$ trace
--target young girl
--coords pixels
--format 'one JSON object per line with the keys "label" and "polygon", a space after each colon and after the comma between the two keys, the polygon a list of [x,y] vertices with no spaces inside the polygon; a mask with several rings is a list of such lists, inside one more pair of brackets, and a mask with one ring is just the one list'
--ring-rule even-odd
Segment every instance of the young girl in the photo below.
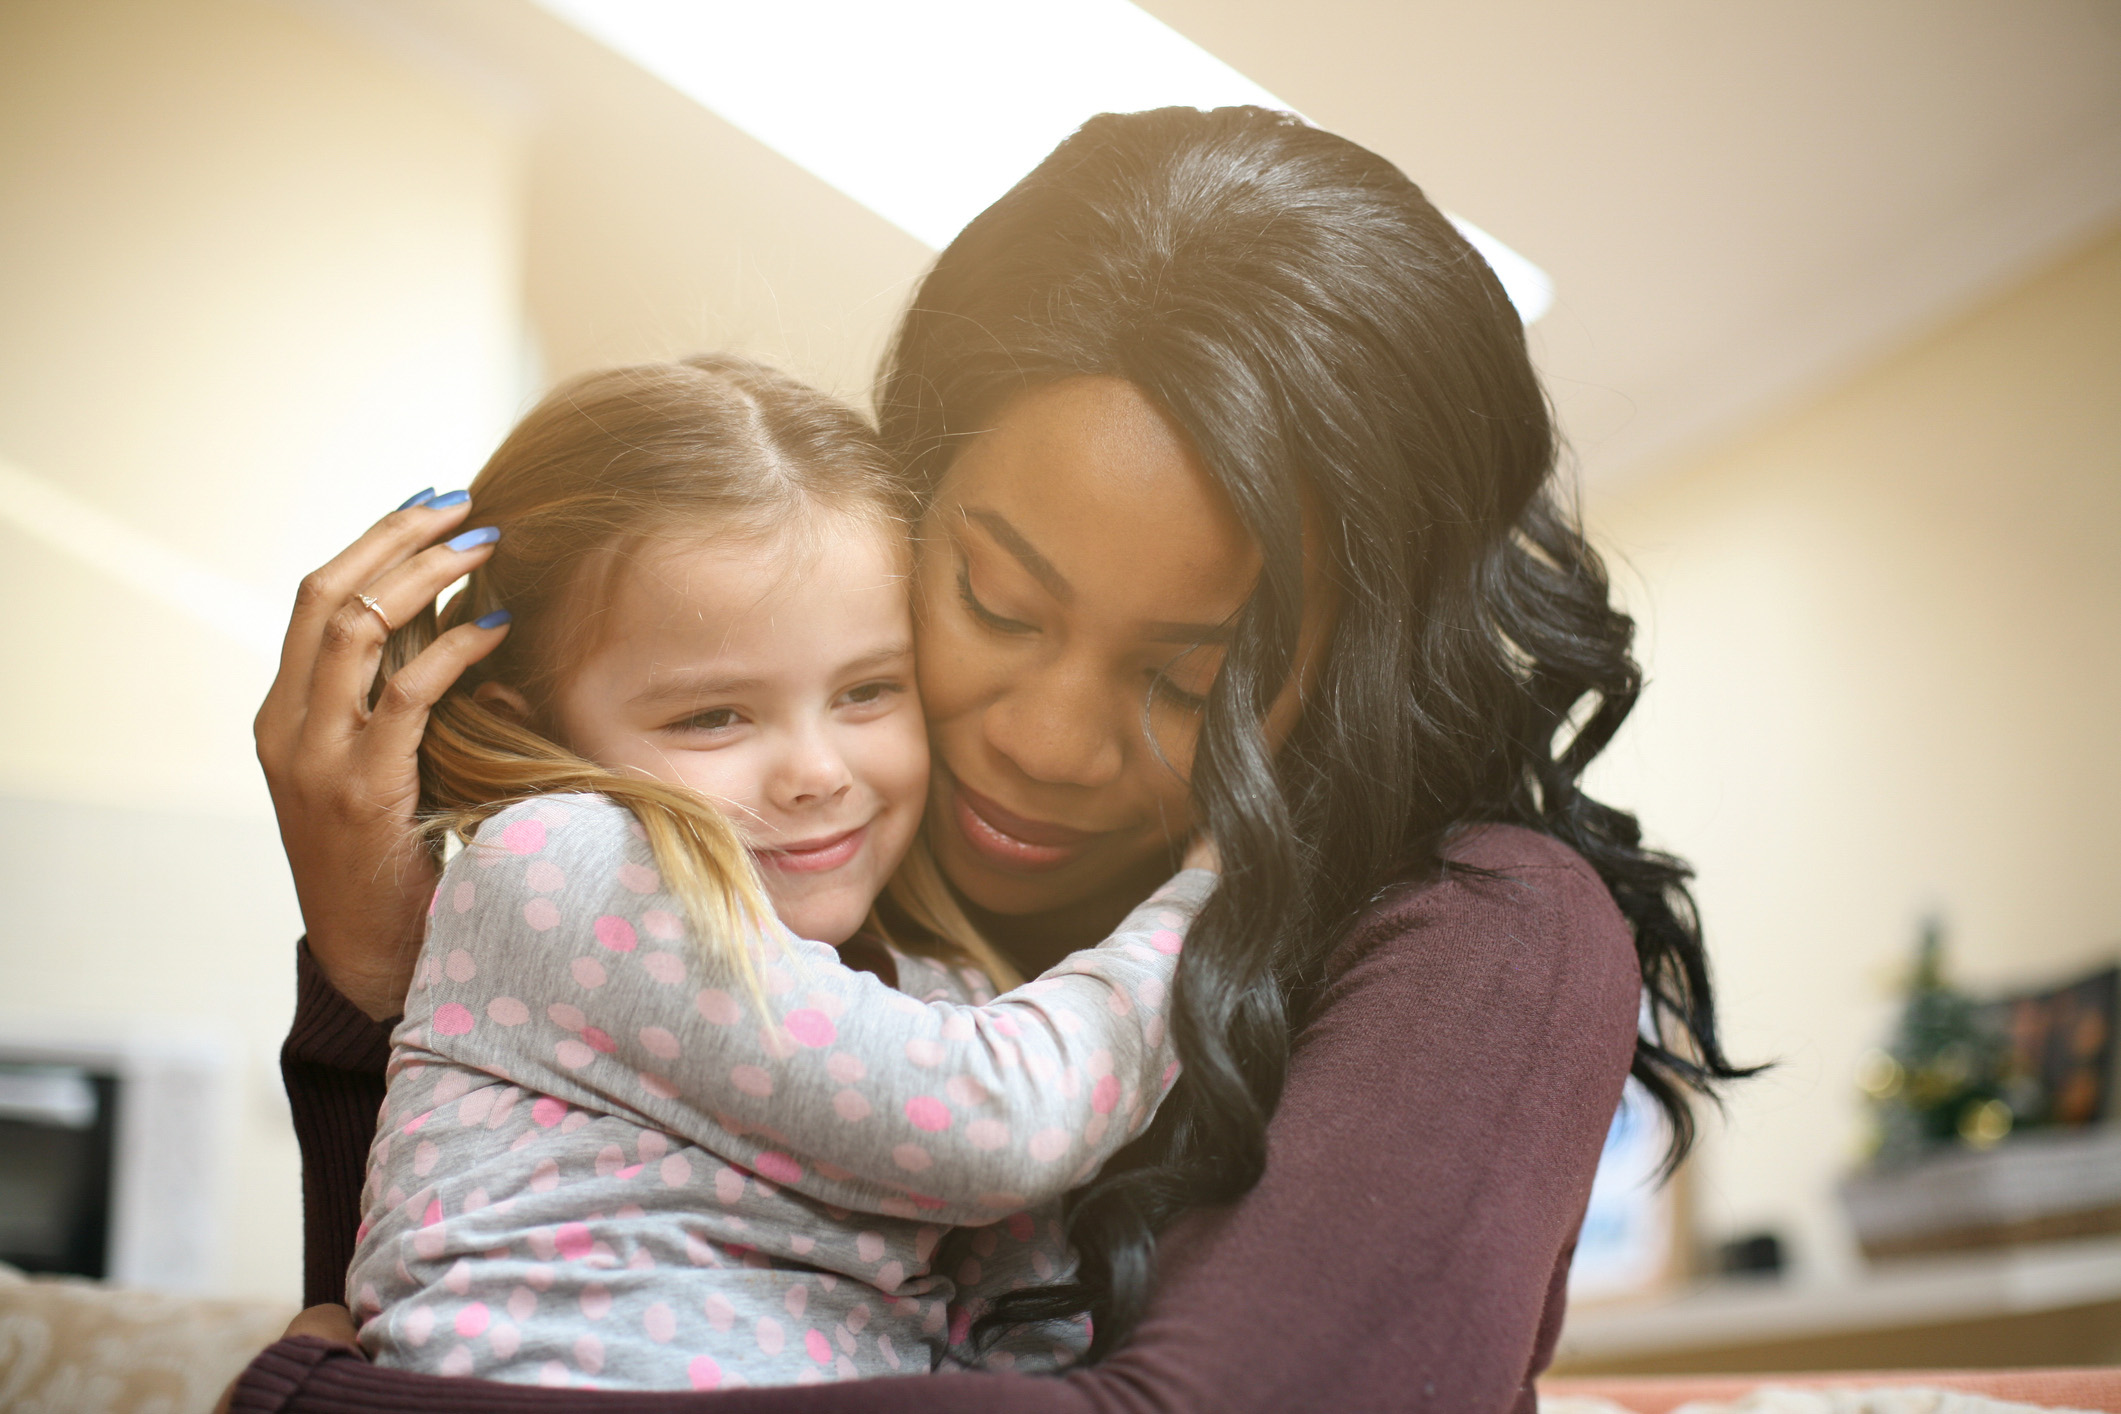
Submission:
{"label": "young girl", "polygon": [[[783,1383],[927,1370],[970,1354],[950,1300],[1055,1277],[1066,1258],[1053,1203],[1141,1130],[1177,1072],[1161,1013],[1183,931],[1215,882],[1207,870],[1184,871],[1102,943],[996,1001],[988,977],[1012,978],[967,924],[915,840],[927,784],[927,745],[913,680],[903,489],[857,415],[794,381],[735,359],[701,359],[590,376],[548,397],[507,439],[472,488],[500,543],[442,618],[514,616],[510,637],[435,711],[421,754],[430,817],[468,843],[443,873],[390,1070],[347,1291],[366,1347],[381,1364],[494,1379],[641,1388]],[[1066,1364],[1087,1342],[1079,1324],[1014,1331],[991,1359],[1022,1366]],[[983,1227],[951,1272],[934,1266],[946,1225]],[[394,634],[391,655],[406,659],[440,628],[432,614]],[[891,929],[872,911],[889,880]]]}

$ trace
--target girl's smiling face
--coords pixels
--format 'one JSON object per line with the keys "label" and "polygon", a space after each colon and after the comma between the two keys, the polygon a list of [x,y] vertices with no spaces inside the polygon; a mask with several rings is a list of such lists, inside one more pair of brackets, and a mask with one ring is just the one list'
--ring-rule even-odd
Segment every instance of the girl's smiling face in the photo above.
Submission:
{"label": "girl's smiling face", "polygon": [[878,519],[821,510],[795,525],[754,537],[707,533],[696,539],[651,542],[617,561],[595,618],[578,626],[588,646],[556,687],[545,718],[557,740],[598,763],[690,787],[720,804],[751,846],[780,919],[802,937],[838,944],[854,933],[912,840],[923,811],[929,756],[915,680],[907,579],[909,552],[898,526]]}

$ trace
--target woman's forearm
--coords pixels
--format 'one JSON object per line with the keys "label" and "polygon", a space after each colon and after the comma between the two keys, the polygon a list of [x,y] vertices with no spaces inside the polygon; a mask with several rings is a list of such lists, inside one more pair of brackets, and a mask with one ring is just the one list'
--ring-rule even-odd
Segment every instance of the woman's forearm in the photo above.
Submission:
{"label": "woman's forearm", "polygon": [[282,1072],[303,1160],[305,1252],[304,1305],[343,1302],[346,1270],[353,1254],[365,1162],[384,1094],[384,1073],[392,1022],[374,1020],[339,993],[311,955],[306,942],[298,946],[297,1013],[281,1053]]}

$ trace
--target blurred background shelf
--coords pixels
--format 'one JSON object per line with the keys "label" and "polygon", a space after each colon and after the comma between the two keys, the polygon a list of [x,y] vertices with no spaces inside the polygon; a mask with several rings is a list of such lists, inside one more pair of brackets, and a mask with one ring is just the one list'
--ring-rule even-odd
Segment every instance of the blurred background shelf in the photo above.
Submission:
{"label": "blurred background shelf", "polygon": [[1833,1285],[1727,1279],[1688,1285],[1651,1298],[1571,1309],[1553,1368],[1560,1374],[1754,1372],[1900,1367],[1967,1368],[2013,1365],[2121,1364],[2121,1237],[2105,1237],[1970,1254],[1907,1259],[1871,1266],[1853,1281]]}

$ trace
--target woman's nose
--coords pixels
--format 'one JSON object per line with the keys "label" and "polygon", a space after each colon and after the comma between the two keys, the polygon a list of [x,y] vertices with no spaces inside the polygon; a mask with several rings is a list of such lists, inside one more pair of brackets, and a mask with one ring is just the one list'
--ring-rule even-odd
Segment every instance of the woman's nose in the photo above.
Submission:
{"label": "woman's nose", "polygon": [[1096,788],[1112,784],[1123,773],[1129,741],[1141,734],[1137,702],[1131,714],[1122,694],[1087,667],[1060,662],[1015,680],[984,712],[985,734],[991,746],[1029,777],[1043,783]]}

